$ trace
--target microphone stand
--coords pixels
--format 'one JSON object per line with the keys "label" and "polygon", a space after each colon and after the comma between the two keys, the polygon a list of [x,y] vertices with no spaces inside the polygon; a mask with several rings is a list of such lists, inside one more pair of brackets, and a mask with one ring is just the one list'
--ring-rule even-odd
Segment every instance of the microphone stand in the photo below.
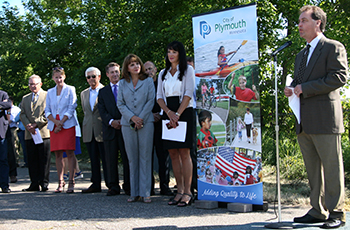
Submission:
{"label": "microphone stand", "polygon": [[273,223],[267,224],[264,226],[265,228],[276,229],[293,229],[293,225],[290,223],[285,223],[281,222],[281,199],[280,184],[280,180],[279,159],[279,132],[278,111],[278,89],[277,62],[277,53],[273,55],[272,55],[274,59],[275,81],[275,118],[276,126],[275,124],[276,138],[276,164],[277,170],[276,168],[277,174],[277,192],[278,198],[277,196],[278,202],[278,221],[277,223]]}

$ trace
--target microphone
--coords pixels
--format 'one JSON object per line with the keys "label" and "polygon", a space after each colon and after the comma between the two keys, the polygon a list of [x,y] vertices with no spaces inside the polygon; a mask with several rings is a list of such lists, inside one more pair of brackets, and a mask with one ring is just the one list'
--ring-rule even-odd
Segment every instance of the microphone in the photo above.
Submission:
{"label": "microphone", "polygon": [[277,53],[278,53],[292,44],[292,41],[288,41],[274,51],[271,55],[270,53],[270,56],[274,56],[273,57],[277,55]]}

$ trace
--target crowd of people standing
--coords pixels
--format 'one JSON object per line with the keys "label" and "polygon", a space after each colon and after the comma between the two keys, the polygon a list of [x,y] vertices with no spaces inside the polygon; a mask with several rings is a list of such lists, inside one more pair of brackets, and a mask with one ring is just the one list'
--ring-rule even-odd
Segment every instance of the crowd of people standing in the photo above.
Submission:
{"label": "crowd of people standing", "polygon": [[[102,178],[100,164],[102,162],[104,180],[108,189],[107,196],[118,195],[122,193],[129,195],[128,202],[142,201],[146,203],[151,203],[151,197],[154,193],[153,163],[153,151],[155,147],[158,158],[161,195],[174,195],[169,188],[169,155],[171,159],[177,186],[177,193],[168,204],[183,207],[191,204],[193,197],[191,190],[192,174],[193,169],[190,153],[192,147],[193,137],[192,131],[195,124],[193,120],[194,69],[187,64],[185,50],[182,42],[174,41],[167,46],[166,67],[157,77],[155,64],[149,61],[144,65],[141,59],[135,54],[129,54],[125,59],[121,68],[119,64],[112,62],[107,65],[105,70],[110,82],[106,87],[101,84],[101,71],[95,67],[86,68],[85,77],[90,87],[81,92],[81,104],[84,115],[82,126],[82,133],[83,141],[86,145],[91,164],[91,185],[87,189],[83,189],[81,193],[90,193],[101,192]],[[54,193],[73,193],[75,184],[76,160],[74,152],[76,148],[76,127],[79,123],[75,114],[78,105],[75,87],[64,83],[67,77],[63,67],[55,67],[52,71],[52,78],[57,85],[47,91],[43,90],[40,76],[34,75],[30,76],[28,85],[31,92],[23,97],[20,108],[20,120],[25,128],[25,143],[28,169],[31,182],[24,192],[37,191],[47,191],[49,183],[50,152],[55,154],[58,179],[58,186]],[[168,120],[170,127],[175,128],[179,121],[184,121],[188,124],[185,142],[162,140],[162,120]],[[2,168],[1,183],[2,192],[7,193],[11,192],[9,185],[9,169],[7,159],[1,159]],[[1,91],[3,97],[0,104],[1,113],[10,108],[11,104],[6,93]],[[123,165],[123,184],[120,188],[118,169],[120,153]],[[65,192],[64,170],[68,163],[69,174],[68,187]],[[68,161],[64,161],[63,154],[67,156]]]}

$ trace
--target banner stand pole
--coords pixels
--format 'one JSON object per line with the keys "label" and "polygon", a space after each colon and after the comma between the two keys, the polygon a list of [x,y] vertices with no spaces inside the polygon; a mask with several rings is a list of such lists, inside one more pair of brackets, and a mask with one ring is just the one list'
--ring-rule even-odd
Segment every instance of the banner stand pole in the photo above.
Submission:
{"label": "banner stand pole", "polygon": [[278,111],[278,86],[277,65],[277,52],[276,55],[273,55],[274,59],[275,80],[275,119],[276,127],[275,125],[276,137],[276,164],[277,170],[276,168],[277,174],[277,188],[278,198],[277,196],[278,202],[278,222],[276,223],[267,224],[264,226],[265,228],[276,229],[293,229],[293,227],[292,223],[285,223],[281,222],[281,200],[280,183],[280,179],[279,158],[279,132]]}

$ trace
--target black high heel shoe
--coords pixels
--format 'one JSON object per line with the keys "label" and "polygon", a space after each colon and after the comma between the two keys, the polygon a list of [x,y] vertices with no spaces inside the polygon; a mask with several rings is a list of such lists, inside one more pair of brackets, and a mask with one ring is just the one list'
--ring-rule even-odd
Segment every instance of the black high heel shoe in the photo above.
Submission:
{"label": "black high heel shoe", "polygon": [[193,203],[194,199],[192,195],[193,194],[190,194],[184,193],[183,196],[187,196],[191,198],[190,199],[185,201],[182,200],[182,199],[178,202],[177,207],[185,207],[191,205]]}
{"label": "black high heel shoe", "polygon": [[66,193],[74,193],[74,189],[75,181],[73,180],[69,180],[69,185],[67,190]]}
{"label": "black high heel shoe", "polygon": [[[172,200],[168,202],[168,205],[176,205],[181,201],[183,194],[179,193],[177,193]],[[175,199],[177,195],[181,195],[182,196],[178,198],[180,199],[176,200]]]}
{"label": "black high heel shoe", "polygon": [[61,193],[64,189],[65,184],[64,180],[59,180],[58,184],[58,188],[53,192],[57,193]]}

